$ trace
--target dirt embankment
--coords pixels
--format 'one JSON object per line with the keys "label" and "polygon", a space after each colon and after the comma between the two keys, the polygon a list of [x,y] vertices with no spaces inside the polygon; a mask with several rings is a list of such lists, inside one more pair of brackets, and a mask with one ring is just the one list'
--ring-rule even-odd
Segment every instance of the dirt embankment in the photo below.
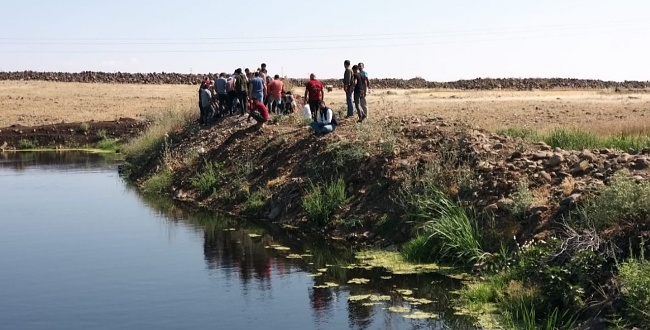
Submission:
{"label": "dirt embankment", "polygon": [[101,141],[107,139],[123,142],[134,137],[146,129],[148,122],[127,118],[122,118],[112,121],[91,121],[82,123],[78,122],[74,123],[63,123],[34,126],[23,126],[16,124],[4,128],[0,128],[0,145],[4,145],[3,149],[40,148],[49,148],[94,147]]}
{"label": "dirt embankment", "polygon": [[[419,78],[411,79],[371,79],[371,85],[375,88],[411,89],[432,88],[467,90],[493,90],[497,89],[516,90],[582,89],[603,89],[608,88],[620,90],[636,90],[650,88],[650,81],[624,81],[620,82],[583,79],[555,78],[479,78],[468,80],[461,80],[449,82],[434,82]],[[195,85],[201,82],[204,77],[212,74],[150,73],[114,73],[86,71],[77,73],[24,71],[20,72],[0,72],[0,80],[17,80],[28,81],[32,80],[64,82],[99,83],[134,84],[184,84]],[[324,84],[338,87],[341,83],[341,79],[322,79]],[[302,86],[306,80],[287,78],[288,83]]]}
{"label": "dirt embankment", "polygon": [[[473,172],[471,190],[465,193],[465,202],[478,210],[493,212],[504,236],[524,239],[543,234],[550,229],[552,221],[562,218],[597,187],[608,181],[613,174],[622,169],[629,169],[637,180],[645,180],[649,177],[650,149],[629,153],[605,149],[574,151],[561,150],[541,143],[524,146],[521,141],[480,130],[467,128],[435,117],[386,118],[360,125],[350,121],[343,122],[335,133],[318,138],[302,125],[287,120],[269,125],[259,132],[237,118],[231,117],[207,129],[182,131],[174,135],[165,159],[155,153],[130,169],[130,178],[140,184],[154,173],[169,168],[173,174],[173,184],[164,191],[182,201],[274,223],[294,226],[305,232],[318,232],[355,243],[384,246],[403,241],[412,235],[410,224],[405,223],[399,194],[404,182],[431,164],[447,166],[446,176],[461,168],[466,168]],[[323,228],[306,219],[302,200],[313,184],[330,182],[335,177],[344,179],[350,202],[336,210],[332,221]],[[535,198],[522,221],[509,215],[508,207],[522,180],[526,181]],[[191,179],[204,170],[206,162],[220,163],[221,182],[208,194],[197,191]],[[252,215],[247,208],[249,197],[257,192],[262,194],[262,207]]]}

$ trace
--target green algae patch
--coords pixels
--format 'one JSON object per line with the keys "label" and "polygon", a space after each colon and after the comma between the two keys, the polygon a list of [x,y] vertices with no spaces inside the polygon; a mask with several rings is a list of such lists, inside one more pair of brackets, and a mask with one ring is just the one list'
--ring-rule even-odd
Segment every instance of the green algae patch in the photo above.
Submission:
{"label": "green algae patch", "polygon": [[370,295],[368,294],[364,295],[353,295],[348,297],[348,300],[353,302],[357,301],[361,301],[366,300],[370,298]]}
{"label": "green algae patch", "polygon": [[420,311],[417,311],[410,314],[403,315],[404,318],[413,319],[429,319],[438,318],[438,314],[424,312]]}
{"label": "green algae patch", "polygon": [[323,275],[323,273],[319,273],[321,272],[318,273],[308,274],[308,276],[313,277],[319,277]]}
{"label": "green algae patch", "polygon": [[339,287],[339,284],[332,282],[325,282],[324,284],[320,285],[314,285],[313,288],[318,289],[324,289],[328,288]]}
{"label": "green algae patch", "polygon": [[385,309],[388,310],[388,311],[396,313],[408,313],[412,310],[411,309],[410,307],[398,306],[392,306]]}
{"label": "green algae patch", "polygon": [[387,295],[372,295],[369,297],[370,301],[390,301],[391,299],[391,297]]}
{"label": "green algae patch", "polygon": [[369,279],[361,278],[354,278],[352,279],[351,279],[346,283],[351,284],[366,284],[370,282],[370,280]]}
{"label": "green algae patch", "polygon": [[352,268],[384,268],[394,275],[403,275],[423,273],[437,273],[454,278],[463,279],[471,278],[471,276],[458,270],[458,269],[448,266],[443,266],[433,263],[426,263],[422,264],[409,262],[404,258],[402,254],[396,251],[367,250],[358,253],[355,257],[359,261],[359,265]]}
{"label": "green algae patch", "polygon": [[409,289],[397,289],[396,291],[402,295],[412,295],[413,293],[413,291]]}
{"label": "green algae patch", "polygon": [[251,238],[257,238],[262,236],[263,235],[252,233],[251,233],[247,235]]}
{"label": "green algae patch", "polygon": [[288,259],[302,259],[302,256],[297,254],[290,254],[285,257]]}
{"label": "green algae patch", "polygon": [[404,300],[408,302],[412,305],[422,305],[429,304],[433,303],[433,301],[425,298],[424,298],[404,297]]}

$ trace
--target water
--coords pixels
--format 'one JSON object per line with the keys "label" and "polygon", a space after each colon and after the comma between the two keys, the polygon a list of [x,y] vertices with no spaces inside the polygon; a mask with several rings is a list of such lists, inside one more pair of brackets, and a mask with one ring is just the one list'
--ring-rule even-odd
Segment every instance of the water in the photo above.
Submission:
{"label": "water", "polygon": [[[143,198],[120,179],[114,162],[97,155],[70,152],[52,153],[1,153],[0,159],[0,329],[344,329],[471,329],[471,320],[455,316],[449,308],[449,293],[460,284],[436,275],[395,275],[389,281],[383,269],[349,269],[337,266],[349,264],[351,255],[345,248],[301,241],[282,230],[249,225],[241,229],[233,220],[207,213],[190,213],[166,201]],[[439,317],[432,319],[406,319],[403,314],[385,310],[390,306],[411,306],[395,289],[413,289],[415,297],[433,300],[431,304],[412,306],[413,310],[436,313]],[[369,300],[354,302],[347,298],[359,294],[388,295],[378,305],[364,306]],[[365,285],[346,283],[351,278],[365,278],[371,281]],[[341,286],[322,289],[313,286],[333,281]],[[268,247],[275,244],[287,246],[292,250],[282,251]],[[304,254],[302,259],[286,258],[291,254]]]}

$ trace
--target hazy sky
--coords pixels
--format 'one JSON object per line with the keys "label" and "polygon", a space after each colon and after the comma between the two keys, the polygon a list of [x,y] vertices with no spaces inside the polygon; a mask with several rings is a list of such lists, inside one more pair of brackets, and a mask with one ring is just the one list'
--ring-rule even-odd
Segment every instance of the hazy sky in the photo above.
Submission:
{"label": "hazy sky", "polygon": [[322,78],[342,76],[344,59],[364,62],[371,77],[411,78],[417,76],[430,80],[441,81],[481,77],[567,77],[615,80],[650,80],[650,0],[490,0],[458,0],[454,1],[414,0],[392,1],[384,0],[266,1],[250,0],[232,1],[112,0],[108,1],[42,0],[22,1],[0,0],[0,71],[32,70],[43,71],[103,71],[204,73],[225,71],[229,72],[238,67],[256,69],[262,61],[267,63],[270,73],[304,78],[312,71]]}

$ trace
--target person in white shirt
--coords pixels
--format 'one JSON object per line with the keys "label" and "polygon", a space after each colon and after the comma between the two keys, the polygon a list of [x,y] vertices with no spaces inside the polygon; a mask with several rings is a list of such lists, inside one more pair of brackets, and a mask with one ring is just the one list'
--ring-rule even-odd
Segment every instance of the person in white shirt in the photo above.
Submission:
{"label": "person in white shirt", "polygon": [[312,122],[310,125],[317,135],[329,133],[334,131],[337,127],[338,123],[335,116],[333,111],[328,107],[324,101],[320,101],[320,106],[318,110],[318,114],[316,116],[316,121]]}

